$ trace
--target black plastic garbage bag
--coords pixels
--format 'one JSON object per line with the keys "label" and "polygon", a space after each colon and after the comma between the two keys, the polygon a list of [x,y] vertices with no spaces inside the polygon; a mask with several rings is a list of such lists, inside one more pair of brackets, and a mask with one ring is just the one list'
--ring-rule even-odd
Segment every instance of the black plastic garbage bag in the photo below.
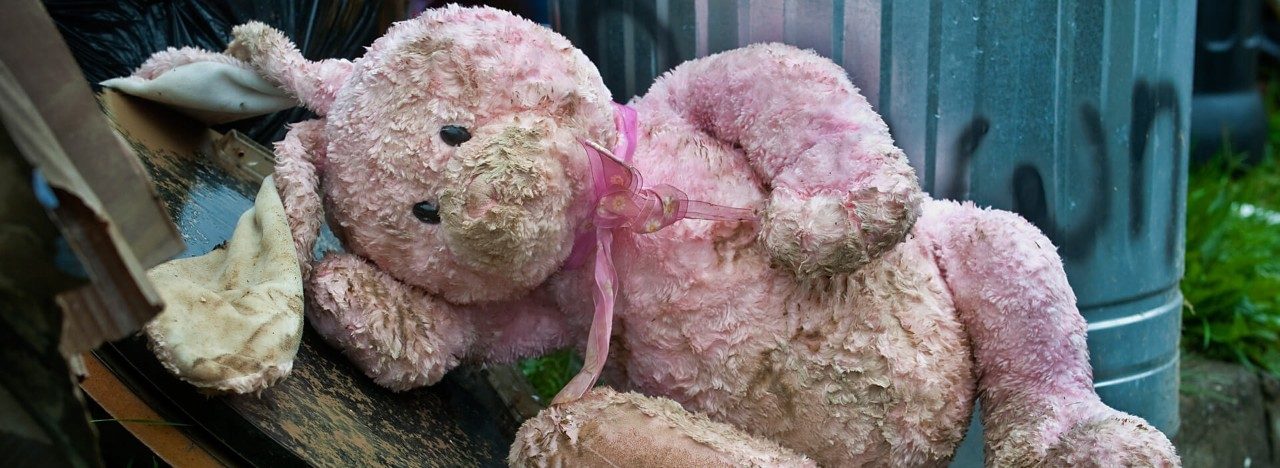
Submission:
{"label": "black plastic garbage bag", "polygon": [[[213,0],[45,0],[44,4],[89,82],[97,90],[100,81],[131,74],[133,70],[155,52],[171,47],[193,46],[217,52],[224,50],[234,26],[253,20],[261,21],[281,30],[296,43],[304,56],[314,60],[329,58],[355,58],[393,22],[403,18],[407,8],[405,1],[352,0],[313,1]],[[280,140],[285,132],[286,124],[311,118],[312,114],[302,109],[297,108],[222,126],[219,130],[236,129],[265,144]]]}

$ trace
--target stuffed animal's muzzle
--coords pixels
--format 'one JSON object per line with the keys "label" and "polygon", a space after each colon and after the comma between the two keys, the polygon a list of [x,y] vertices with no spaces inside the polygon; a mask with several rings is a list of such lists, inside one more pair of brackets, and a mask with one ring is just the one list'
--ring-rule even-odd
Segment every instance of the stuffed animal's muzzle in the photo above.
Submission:
{"label": "stuffed animal's muzzle", "polygon": [[567,250],[569,237],[565,213],[571,197],[560,159],[552,155],[554,139],[548,137],[549,130],[511,125],[487,131],[481,129],[473,139],[459,147],[459,153],[446,165],[444,186],[438,204],[440,223],[447,247],[457,263],[479,274],[513,282],[517,289],[532,287],[552,273]]}

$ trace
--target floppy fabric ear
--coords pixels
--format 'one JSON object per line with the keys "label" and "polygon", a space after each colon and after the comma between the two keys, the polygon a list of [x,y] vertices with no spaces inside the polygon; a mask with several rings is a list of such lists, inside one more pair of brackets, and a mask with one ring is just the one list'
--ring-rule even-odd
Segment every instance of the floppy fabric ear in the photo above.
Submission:
{"label": "floppy fabric ear", "polygon": [[301,102],[263,77],[248,64],[230,56],[188,47],[180,49],[171,48],[154,54],[135,71],[133,75],[104,81],[101,85],[128,94],[166,105],[207,124],[219,124],[272,113],[298,106]]}
{"label": "floppy fabric ear", "polygon": [[307,108],[322,116],[326,116],[339,90],[351,74],[353,66],[350,61],[339,59],[328,59],[309,62],[283,33],[260,22],[253,21],[233,28],[233,40],[228,46],[226,54],[248,63],[264,78],[291,94]]}
{"label": "floppy fabric ear", "polygon": [[170,49],[154,54],[132,76],[104,81],[102,85],[132,95],[169,105],[205,123],[218,124],[267,114],[301,105],[321,116],[327,115],[337,93],[353,70],[352,62],[340,59],[310,61],[303,57],[295,45],[279,31],[259,22],[250,22],[233,28],[233,39],[224,55],[194,48]]}

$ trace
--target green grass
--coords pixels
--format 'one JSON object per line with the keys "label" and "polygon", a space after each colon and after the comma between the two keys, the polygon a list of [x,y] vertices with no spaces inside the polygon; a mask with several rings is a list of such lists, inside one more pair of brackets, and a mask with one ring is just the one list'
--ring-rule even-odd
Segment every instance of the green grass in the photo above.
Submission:
{"label": "green grass", "polygon": [[573,349],[563,349],[539,358],[523,359],[519,364],[519,368],[537,392],[537,396],[544,402],[548,402],[575,376],[582,366],[582,360]]}
{"label": "green grass", "polygon": [[[1280,114],[1272,109],[1267,153],[1260,164],[1246,169],[1239,165],[1240,157],[1227,150],[1219,161],[1192,168],[1188,181],[1186,269],[1181,287],[1188,303],[1184,312],[1183,349],[1218,359],[1237,361],[1280,375],[1280,224],[1268,219],[1265,213],[1280,213],[1280,169],[1277,165],[1280,149]],[[1275,103],[1279,86],[1273,85],[1267,95],[1269,103]]]}

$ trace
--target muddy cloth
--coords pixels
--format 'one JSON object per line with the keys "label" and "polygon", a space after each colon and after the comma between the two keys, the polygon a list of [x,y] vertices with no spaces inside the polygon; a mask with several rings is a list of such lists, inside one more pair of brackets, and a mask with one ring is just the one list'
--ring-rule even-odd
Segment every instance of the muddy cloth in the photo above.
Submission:
{"label": "muddy cloth", "polygon": [[303,329],[303,292],[301,275],[283,206],[271,178],[264,182],[253,207],[241,217],[232,236],[225,244],[202,256],[173,260],[153,268],[148,274],[166,303],[165,310],[144,328],[153,351],[168,370],[189,383],[212,392],[248,393],[266,389],[291,371]]}

